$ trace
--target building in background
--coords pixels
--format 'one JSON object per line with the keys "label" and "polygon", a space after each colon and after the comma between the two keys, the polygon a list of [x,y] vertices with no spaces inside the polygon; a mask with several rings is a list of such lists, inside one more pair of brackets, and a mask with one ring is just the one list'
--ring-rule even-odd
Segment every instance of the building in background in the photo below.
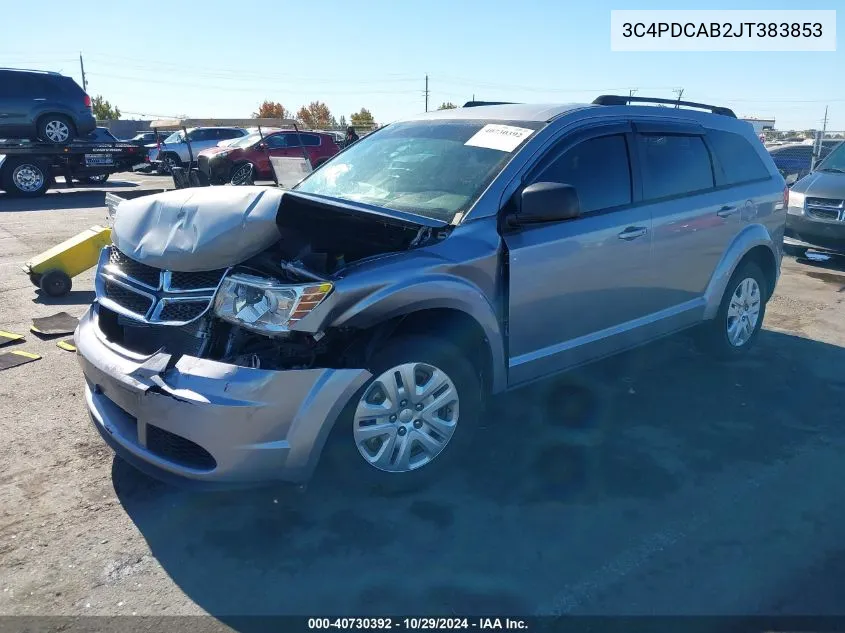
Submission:
{"label": "building in background", "polygon": [[753,126],[756,135],[759,136],[763,135],[768,130],[773,130],[775,126],[775,119],[762,119],[754,117],[749,117],[740,119],[749,123]]}

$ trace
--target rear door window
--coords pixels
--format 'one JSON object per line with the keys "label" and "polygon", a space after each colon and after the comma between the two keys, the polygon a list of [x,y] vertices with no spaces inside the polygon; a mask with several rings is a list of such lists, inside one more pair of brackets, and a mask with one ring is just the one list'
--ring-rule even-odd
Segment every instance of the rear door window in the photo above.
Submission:
{"label": "rear door window", "polygon": [[708,138],[718,161],[723,169],[727,184],[736,184],[769,178],[770,174],[757,152],[747,139],[738,134],[716,130],[708,130]]}
{"label": "rear door window", "polygon": [[708,149],[701,137],[688,135],[639,134],[637,138],[643,181],[643,195],[646,200],[653,200],[701,192],[711,189],[715,186],[712,162]]}
{"label": "rear door window", "polygon": [[223,128],[216,130],[216,138],[220,140],[227,140],[243,136],[243,134],[240,130]]}
{"label": "rear door window", "polygon": [[565,151],[535,178],[535,182],[553,182],[571,185],[576,189],[582,212],[597,211],[630,204],[632,200],[631,173],[626,139],[624,135],[618,134],[588,139]]}

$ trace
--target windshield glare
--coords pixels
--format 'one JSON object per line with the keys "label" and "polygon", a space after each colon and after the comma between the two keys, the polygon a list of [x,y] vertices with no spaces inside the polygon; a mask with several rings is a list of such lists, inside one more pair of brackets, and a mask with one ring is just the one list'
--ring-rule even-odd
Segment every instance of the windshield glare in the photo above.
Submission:
{"label": "windshield glare", "polygon": [[258,133],[254,133],[243,137],[229,144],[228,147],[233,148],[238,148],[247,147],[259,141],[262,136]]}
{"label": "windshield glare", "polygon": [[[298,191],[339,198],[411,213],[452,223],[456,214],[466,212],[515,153],[543,124],[534,122],[519,122],[472,120],[433,120],[393,124],[362,139],[304,180],[296,187]],[[466,144],[470,139],[486,126],[511,126],[505,132],[514,135],[508,151]],[[491,145],[479,140],[478,145]]]}
{"label": "windshield glare", "polygon": [[816,170],[822,171],[826,170],[839,171],[845,171],[845,143],[840,143],[830,154],[817,165]]}
{"label": "windshield glare", "polygon": [[173,133],[165,139],[164,143],[179,143],[183,137],[183,131],[179,131]]}

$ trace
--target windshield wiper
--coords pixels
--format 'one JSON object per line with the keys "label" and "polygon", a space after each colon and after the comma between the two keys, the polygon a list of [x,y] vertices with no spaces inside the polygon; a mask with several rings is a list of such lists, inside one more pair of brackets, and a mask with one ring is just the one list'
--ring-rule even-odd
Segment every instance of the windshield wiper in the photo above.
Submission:
{"label": "windshield wiper", "polygon": [[824,168],[821,168],[816,171],[826,172],[841,173],[845,173],[845,169],[838,168],[834,167],[828,167]]}

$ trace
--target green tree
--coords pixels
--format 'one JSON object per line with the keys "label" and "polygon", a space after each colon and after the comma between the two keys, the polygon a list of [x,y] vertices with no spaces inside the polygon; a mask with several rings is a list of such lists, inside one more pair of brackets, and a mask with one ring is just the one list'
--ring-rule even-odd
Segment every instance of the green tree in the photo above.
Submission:
{"label": "green tree", "polygon": [[341,116],[338,123],[339,123],[339,127],[344,128],[346,128],[348,125],[345,115],[341,115]]}
{"label": "green tree", "polygon": [[315,101],[306,106],[302,106],[297,113],[296,117],[297,121],[306,126],[313,129],[325,128],[331,126],[332,116],[328,106],[323,102]]}
{"label": "green tree", "polygon": [[362,109],[358,112],[351,114],[350,119],[352,126],[358,128],[365,128],[369,129],[375,127],[375,122],[373,116],[370,111],[365,108],[360,108]]}
{"label": "green tree", "polygon": [[121,112],[117,106],[112,106],[109,101],[103,99],[102,95],[97,95],[92,100],[92,108],[94,115],[97,120],[115,120],[120,118]]}
{"label": "green tree", "polygon": [[281,103],[265,100],[259,107],[258,111],[253,113],[253,118],[274,118],[283,119],[290,118],[292,113],[285,108]]}
{"label": "green tree", "polygon": [[438,108],[438,110],[456,109],[457,107],[454,103],[450,102],[443,102]]}

